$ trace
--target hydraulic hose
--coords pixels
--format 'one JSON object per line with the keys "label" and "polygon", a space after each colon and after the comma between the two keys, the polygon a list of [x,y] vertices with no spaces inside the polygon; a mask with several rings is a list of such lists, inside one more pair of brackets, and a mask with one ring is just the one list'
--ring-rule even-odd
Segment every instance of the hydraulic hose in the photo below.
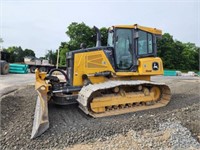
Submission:
{"label": "hydraulic hose", "polygon": [[54,68],[56,69],[51,69],[49,72],[49,76],[51,76],[53,72],[57,71],[61,73],[62,73],[66,80],[67,81],[69,81],[67,75],[63,70],[59,69],[58,69]]}

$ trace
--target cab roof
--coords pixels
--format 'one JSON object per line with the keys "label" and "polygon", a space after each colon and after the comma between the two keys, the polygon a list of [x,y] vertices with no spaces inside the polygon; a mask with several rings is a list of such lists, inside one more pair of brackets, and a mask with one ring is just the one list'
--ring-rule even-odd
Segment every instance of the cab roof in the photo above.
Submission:
{"label": "cab roof", "polygon": [[141,26],[137,24],[133,24],[135,25],[116,25],[112,27],[115,28],[127,28],[134,29],[138,29],[148,32],[158,35],[162,35],[162,30],[154,28],[149,27]]}

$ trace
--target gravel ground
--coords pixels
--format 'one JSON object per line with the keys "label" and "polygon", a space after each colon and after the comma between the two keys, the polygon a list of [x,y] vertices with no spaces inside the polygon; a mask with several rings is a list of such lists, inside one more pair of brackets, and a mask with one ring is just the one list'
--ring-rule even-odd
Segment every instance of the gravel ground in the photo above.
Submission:
{"label": "gravel ground", "polygon": [[192,137],[191,138],[191,133],[187,128],[182,126],[179,122],[166,122],[159,124],[159,127],[155,129],[146,129],[138,131],[131,130],[129,131],[125,134],[124,135],[120,134],[116,134],[106,138],[106,140],[102,140],[102,138],[99,139],[92,143],[92,142],[84,144],[79,144],[75,145],[71,148],[68,149],[73,150],[79,149],[80,150],[105,149],[105,150],[110,149],[131,149],[135,150],[144,149],[153,149],[151,150],[159,149],[157,150],[164,149],[176,149],[174,150],[181,149],[200,149],[200,145],[197,141],[197,140]]}
{"label": "gravel ground", "polygon": [[199,116],[200,110],[200,95],[199,78],[184,78],[180,77],[174,78],[159,77],[152,80],[166,81],[172,91],[172,100],[166,107],[122,115],[95,119],[85,115],[76,105],[58,107],[49,103],[50,128],[42,135],[34,140],[30,140],[36,99],[36,93],[33,86],[26,86],[25,89],[16,91],[13,93],[1,98],[1,145],[2,149],[168,149],[166,148],[173,149],[200,149],[199,143],[200,131],[200,120]]}
{"label": "gravel ground", "polygon": [[0,75],[0,97],[9,93],[18,89],[23,85],[32,84],[33,86],[35,79],[35,74],[27,73],[29,74],[14,74]]}

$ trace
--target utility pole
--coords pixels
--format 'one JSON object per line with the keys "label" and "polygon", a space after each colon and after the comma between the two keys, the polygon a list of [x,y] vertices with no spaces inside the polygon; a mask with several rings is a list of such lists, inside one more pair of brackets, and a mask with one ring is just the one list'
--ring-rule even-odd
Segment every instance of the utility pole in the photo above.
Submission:
{"label": "utility pole", "polygon": [[58,69],[59,61],[59,57],[60,49],[58,49],[57,52],[57,58],[56,69]]}

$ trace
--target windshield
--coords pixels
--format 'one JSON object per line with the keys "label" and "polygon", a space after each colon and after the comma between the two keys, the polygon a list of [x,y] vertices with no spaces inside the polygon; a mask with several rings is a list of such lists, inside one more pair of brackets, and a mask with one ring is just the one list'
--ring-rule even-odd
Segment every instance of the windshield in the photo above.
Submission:
{"label": "windshield", "polygon": [[132,44],[133,44],[132,35],[132,30],[130,29],[117,29],[116,31],[115,48],[116,58],[116,62],[117,68],[123,70],[128,69],[132,66],[133,60],[132,62],[133,55],[132,57],[133,53]]}

